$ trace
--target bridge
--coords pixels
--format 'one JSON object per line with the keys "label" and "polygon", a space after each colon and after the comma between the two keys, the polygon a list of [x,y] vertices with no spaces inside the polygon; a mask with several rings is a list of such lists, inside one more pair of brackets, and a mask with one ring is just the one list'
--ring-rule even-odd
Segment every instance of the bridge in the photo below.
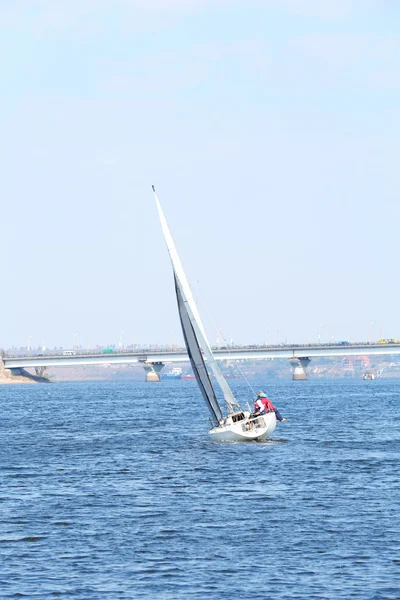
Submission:
{"label": "bridge", "polygon": [[[355,344],[330,344],[263,346],[254,347],[250,346],[212,349],[217,360],[278,359],[287,359],[293,367],[293,379],[307,379],[306,368],[313,357],[331,357],[369,355],[395,355],[400,354],[400,344],[390,343],[386,344],[372,343],[359,343]],[[47,367],[137,363],[141,364],[146,371],[146,380],[151,381],[159,381],[162,368],[168,363],[189,361],[186,349],[175,349],[173,350],[142,350],[107,354],[101,353],[78,353],[71,355],[3,356],[4,367],[16,373],[21,369]]]}

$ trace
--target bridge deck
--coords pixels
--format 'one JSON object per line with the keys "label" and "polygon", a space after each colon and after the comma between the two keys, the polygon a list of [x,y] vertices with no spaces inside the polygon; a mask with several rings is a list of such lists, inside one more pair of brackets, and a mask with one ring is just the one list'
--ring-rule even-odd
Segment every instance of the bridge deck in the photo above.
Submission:
{"label": "bridge deck", "polygon": [[[216,360],[235,360],[281,358],[323,357],[365,355],[394,355],[400,354],[400,344],[364,344],[328,345],[314,345],[251,347],[241,347],[217,349],[213,350]],[[163,350],[150,351],[122,352],[110,354],[90,354],[84,353],[66,356],[62,355],[28,356],[11,357],[6,355],[3,358],[5,368],[24,368],[45,366],[49,367],[110,364],[125,364],[143,362],[161,362],[165,363],[189,361],[185,348],[171,351]]]}

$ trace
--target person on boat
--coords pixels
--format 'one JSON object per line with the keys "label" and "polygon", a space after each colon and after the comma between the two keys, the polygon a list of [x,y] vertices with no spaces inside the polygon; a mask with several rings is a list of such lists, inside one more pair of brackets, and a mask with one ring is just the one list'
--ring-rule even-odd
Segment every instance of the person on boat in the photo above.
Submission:
{"label": "person on boat", "polygon": [[267,411],[261,397],[257,397],[257,398],[254,402],[254,409],[252,415],[254,417],[255,417],[266,414]]}
{"label": "person on boat", "polygon": [[275,412],[276,418],[281,422],[287,421],[287,419],[283,417],[280,412],[272,403],[267,397],[265,393],[260,391],[257,395],[257,398],[255,404],[255,413],[256,411],[256,406],[259,407],[261,403],[264,408],[264,412],[260,412],[257,414],[264,414],[270,412]]}

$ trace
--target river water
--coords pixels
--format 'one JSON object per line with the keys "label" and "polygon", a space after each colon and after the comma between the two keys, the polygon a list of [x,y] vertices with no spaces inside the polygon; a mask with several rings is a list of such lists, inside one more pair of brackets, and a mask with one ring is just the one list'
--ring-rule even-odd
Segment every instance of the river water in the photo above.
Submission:
{"label": "river water", "polygon": [[[338,380],[324,381],[256,383],[254,387],[264,389],[289,422],[277,425],[273,440],[265,443],[219,444],[208,439],[208,415],[195,382],[170,381],[159,384],[91,382],[0,387],[2,415],[0,423],[0,598],[6,598],[131,599],[319,599],[399,600],[400,596],[400,381],[380,380],[371,382]],[[240,398],[250,397],[242,382],[231,381]]]}

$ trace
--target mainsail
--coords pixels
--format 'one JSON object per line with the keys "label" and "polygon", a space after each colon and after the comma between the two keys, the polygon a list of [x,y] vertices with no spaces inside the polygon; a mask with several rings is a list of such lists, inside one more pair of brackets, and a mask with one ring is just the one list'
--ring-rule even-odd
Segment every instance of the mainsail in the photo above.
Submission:
{"label": "mainsail", "polygon": [[239,406],[215,359],[208,341],[187,279],[170,231],[160,204],[156,194],[154,186],[152,186],[163,231],[173,268],[175,277],[178,283],[184,305],[199,344],[201,347],[207,360],[207,365],[213,373],[222,391],[230,412],[234,411],[232,406],[239,407]]}
{"label": "mainsail", "polygon": [[177,278],[175,274],[175,284],[179,314],[183,333],[191,365],[202,394],[210,412],[213,426],[218,426],[219,421],[222,417],[222,413],[219,405],[208,373],[204,361],[193,327],[184,302]]}

